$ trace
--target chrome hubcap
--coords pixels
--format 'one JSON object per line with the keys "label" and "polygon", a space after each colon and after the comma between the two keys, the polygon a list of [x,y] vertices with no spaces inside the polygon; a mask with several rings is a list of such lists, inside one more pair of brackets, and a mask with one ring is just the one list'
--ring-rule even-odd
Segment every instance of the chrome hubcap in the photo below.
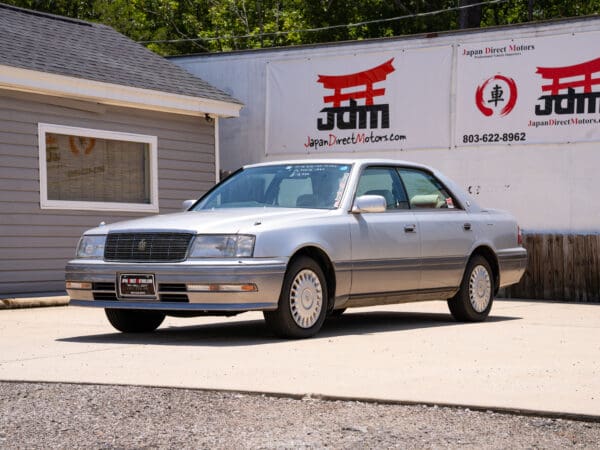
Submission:
{"label": "chrome hubcap", "polygon": [[292,283],[289,300],[292,317],[297,325],[303,328],[310,328],[318,321],[323,305],[323,296],[321,283],[318,277],[312,270],[304,269],[297,274]]}
{"label": "chrome hubcap", "polygon": [[469,296],[471,304],[476,312],[481,313],[486,310],[490,302],[492,289],[490,276],[488,271],[483,265],[478,265],[472,270],[469,282]]}

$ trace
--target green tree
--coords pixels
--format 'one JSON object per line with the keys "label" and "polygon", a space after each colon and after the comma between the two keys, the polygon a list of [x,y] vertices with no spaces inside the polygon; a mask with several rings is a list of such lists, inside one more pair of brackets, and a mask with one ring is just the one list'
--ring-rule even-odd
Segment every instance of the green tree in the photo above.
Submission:
{"label": "green tree", "polygon": [[[167,55],[320,43],[436,32],[457,29],[461,13],[455,9],[459,5],[478,3],[477,0],[220,0],[4,0],[14,5],[76,18],[104,23],[135,40],[145,42],[150,49],[162,55]],[[509,0],[501,3],[478,6],[468,26],[493,26],[600,13],[600,0],[589,0],[585,2],[575,2],[568,0]],[[442,11],[436,14],[428,14],[433,11]]]}

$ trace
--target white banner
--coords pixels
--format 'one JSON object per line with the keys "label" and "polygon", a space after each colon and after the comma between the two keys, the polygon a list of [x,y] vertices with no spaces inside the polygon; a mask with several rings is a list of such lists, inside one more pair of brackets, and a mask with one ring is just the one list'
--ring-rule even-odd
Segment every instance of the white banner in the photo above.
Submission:
{"label": "white banner", "polygon": [[598,47],[600,32],[586,33],[479,43],[457,46],[457,89],[455,146],[495,144],[557,143],[600,140],[600,51]]}
{"label": "white banner", "polygon": [[266,153],[319,153],[392,150],[450,147],[450,94],[452,46],[390,52],[366,53],[332,57],[323,57],[269,63],[267,70]]}

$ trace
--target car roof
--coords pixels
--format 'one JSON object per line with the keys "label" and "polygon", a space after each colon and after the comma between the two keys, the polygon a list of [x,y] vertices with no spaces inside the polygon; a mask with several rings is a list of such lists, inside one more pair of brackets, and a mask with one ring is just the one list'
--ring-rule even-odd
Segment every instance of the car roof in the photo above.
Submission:
{"label": "car roof", "polygon": [[243,166],[245,168],[292,164],[337,164],[358,165],[362,166],[369,165],[398,165],[410,167],[426,169],[430,171],[435,171],[435,169],[425,165],[404,160],[384,159],[354,158],[355,159],[345,158],[316,158],[314,159],[305,159],[283,160],[256,163]]}

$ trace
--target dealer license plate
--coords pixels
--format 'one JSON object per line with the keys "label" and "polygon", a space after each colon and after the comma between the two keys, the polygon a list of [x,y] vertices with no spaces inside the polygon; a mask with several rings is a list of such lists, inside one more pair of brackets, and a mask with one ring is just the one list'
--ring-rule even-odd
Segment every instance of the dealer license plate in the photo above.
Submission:
{"label": "dealer license plate", "polygon": [[119,283],[120,293],[120,297],[132,298],[157,299],[155,284],[155,279],[154,274],[121,274]]}

